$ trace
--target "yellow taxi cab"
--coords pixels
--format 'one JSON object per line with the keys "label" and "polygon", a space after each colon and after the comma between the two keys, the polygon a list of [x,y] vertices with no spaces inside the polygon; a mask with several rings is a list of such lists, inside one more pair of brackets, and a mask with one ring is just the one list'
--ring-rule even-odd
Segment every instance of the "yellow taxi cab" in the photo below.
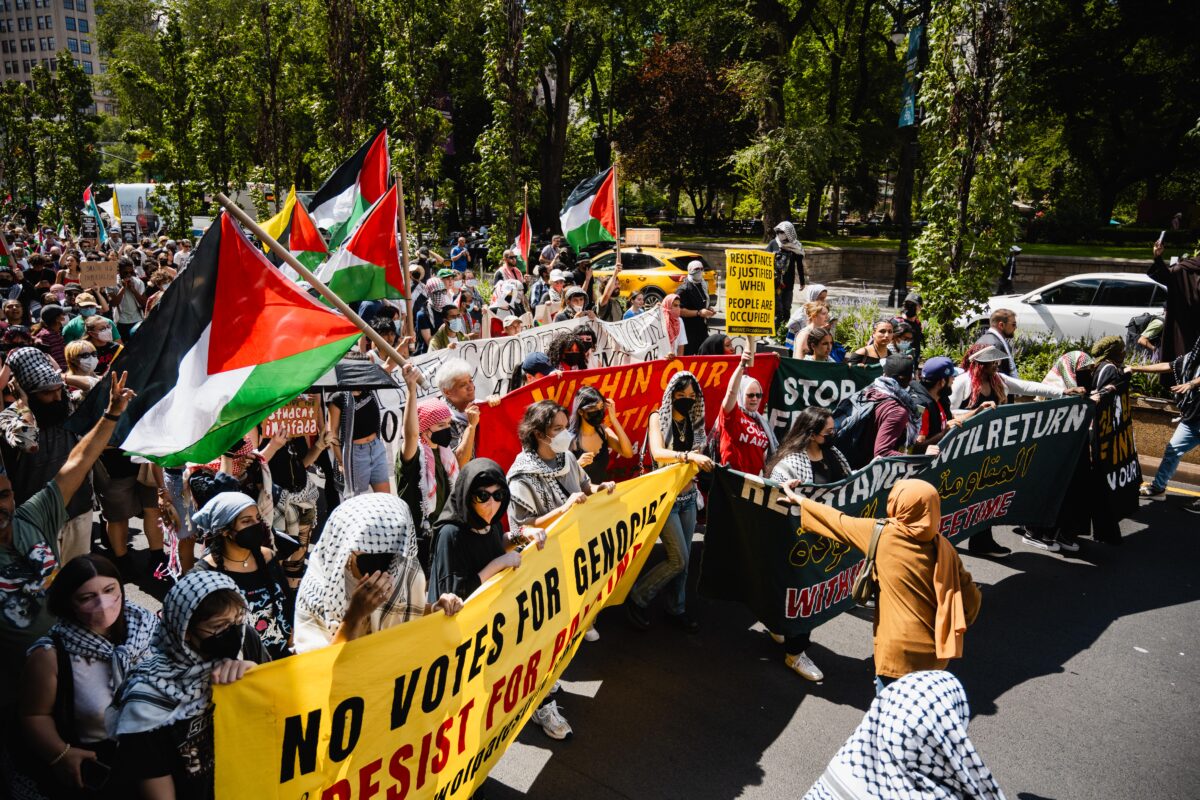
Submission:
{"label": "yellow taxi cab", "polygon": [[[638,290],[643,291],[646,306],[658,305],[668,294],[673,294],[687,278],[688,263],[696,259],[704,264],[704,276],[708,290],[710,307],[715,307],[717,300],[717,274],[699,253],[670,248],[627,246],[621,248],[622,270],[619,277],[620,295],[624,300]],[[602,284],[612,275],[616,257],[615,249],[608,249],[597,254],[592,259],[593,277]]]}

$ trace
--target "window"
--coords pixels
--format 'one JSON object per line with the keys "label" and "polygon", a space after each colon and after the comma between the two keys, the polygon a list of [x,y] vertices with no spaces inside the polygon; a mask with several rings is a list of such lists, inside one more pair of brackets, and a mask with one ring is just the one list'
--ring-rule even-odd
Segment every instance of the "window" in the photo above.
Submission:
{"label": "window", "polygon": [[65,28],[70,31],[74,31],[77,30],[76,25],[76,18],[69,16],[64,17],[65,24]]}
{"label": "window", "polygon": [[36,21],[37,29],[40,30],[44,29],[44,18],[41,16],[37,16]]}
{"label": "window", "polygon": [[1042,303],[1054,305],[1091,305],[1101,282],[1097,279],[1083,279],[1060,284],[1041,292]]}
{"label": "window", "polygon": [[53,30],[53,17],[49,15],[44,16],[45,22],[45,30]]}
{"label": "window", "polygon": [[89,75],[93,74],[93,65],[91,61],[85,60],[81,62],[84,73]]}
{"label": "window", "polygon": [[70,52],[75,53],[79,51],[79,47],[78,40],[74,38],[68,37],[66,41],[67,43],[67,48]]}
{"label": "window", "polygon": [[1104,280],[1099,293],[1095,305],[1145,308],[1153,305],[1153,297],[1156,287],[1154,283],[1147,282],[1120,280]]}
{"label": "window", "polygon": [[15,10],[27,10],[29,7],[29,0],[15,0]]}
{"label": "window", "polygon": [[63,0],[63,5],[64,9],[69,10],[74,10],[75,8],[74,0]]}
{"label": "window", "polygon": [[78,28],[79,32],[84,33],[90,33],[89,23],[86,18],[78,18]]}
{"label": "window", "polygon": [[48,45],[46,37],[39,37],[39,50],[44,51],[48,49]]}
{"label": "window", "polygon": [[49,36],[47,42],[48,40],[48,49],[53,52],[56,51],[56,38],[53,36]]}
{"label": "window", "polygon": [[80,42],[81,52],[87,54],[92,54],[92,48],[90,42],[87,40],[82,40],[81,38]]}
{"label": "window", "polygon": [[77,0],[77,10],[81,12],[87,12],[87,0]]}

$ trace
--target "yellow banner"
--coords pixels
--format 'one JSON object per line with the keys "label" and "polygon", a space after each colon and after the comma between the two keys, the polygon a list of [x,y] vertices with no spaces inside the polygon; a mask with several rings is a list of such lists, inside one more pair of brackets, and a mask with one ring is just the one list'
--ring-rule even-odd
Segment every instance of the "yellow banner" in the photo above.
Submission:
{"label": "yellow banner", "polygon": [[768,336],[775,334],[774,309],[775,300],[774,267],[774,254],[764,250],[740,249],[728,249],[726,255],[726,333],[734,335]]}
{"label": "yellow banner", "polygon": [[257,667],[236,684],[214,687],[217,798],[348,800],[470,797],[567,665],[598,612],[608,604],[623,601],[668,516],[676,495],[694,477],[695,467],[677,464],[620,484],[612,495],[601,493],[576,506],[552,526],[544,550],[525,549],[520,569],[506,571],[485,584],[454,618],[439,613],[354,641]]}

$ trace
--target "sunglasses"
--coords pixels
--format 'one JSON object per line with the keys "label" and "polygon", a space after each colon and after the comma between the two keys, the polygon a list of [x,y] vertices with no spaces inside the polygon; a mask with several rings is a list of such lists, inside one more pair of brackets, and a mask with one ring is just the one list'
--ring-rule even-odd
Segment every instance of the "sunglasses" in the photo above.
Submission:
{"label": "sunglasses", "polygon": [[761,398],[764,394],[760,392],[756,393],[752,392],[745,393],[747,398]]}
{"label": "sunglasses", "polygon": [[504,489],[498,489],[491,491],[481,489],[472,493],[472,500],[478,503],[483,503],[492,500],[502,503],[508,499],[508,492]]}

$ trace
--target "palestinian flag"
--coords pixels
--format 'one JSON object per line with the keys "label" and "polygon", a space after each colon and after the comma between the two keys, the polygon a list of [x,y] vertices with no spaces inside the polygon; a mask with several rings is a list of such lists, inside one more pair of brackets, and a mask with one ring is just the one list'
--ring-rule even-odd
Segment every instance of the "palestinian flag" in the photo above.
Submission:
{"label": "palestinian flag", "polygon": [[595,242],[616,241],[616,189],[612,167],[605,171],[583,181],[572,191],[560,213],[561,228],[570,246],[577,252]]}
{"label": "palestinian flag", "polygon": [[532,230],[527,210],[526,210],[523,216],[519,233],[512,246],[522,271],[528,272],[527,258],[532,244]]}
{"label": "palestinian flag", "polygon": [[[268,262],[229,216],[223,212],[203,236],[187,269],[180,272],[157,306],[111,365],[109,376],[128,370],[128,387],[138,393],[116,427],[112,442],[125,452],[140,455],[166,467],[208,462],[220,456],[265,417],[310,387],[342,358],[359,337],[359,330],[345,318],[319,304]],[[103,413],[109,394],[110,377],[106,377],[67,424],[75,432],[87,431]]]}
{"label": "palestinian flag", "polygon": [[341,164],[319,189],[309,204],[309,211],[317,226],[329,231],[329,248],[337,248],[346,240],[361,217],[387,190],[390,171],[387,131],[385,127],[365,144],[349,159]]}
{"label": "palestinian flag", "polygon": [[375,299],[404,297],[404,286],[397,240],[397,188],[394,184],[369,210],[352,234],[348,242],[320,267],[316,276],[336,294],[348,303]]}
{"label": "palestinian flag", "polygon": [[[272,218],[261,224],[262,228],[288,250],[298,261],[311,270],[315,270],[328,257],[329,252],[312,218],[298,198],[293,184],[280,212]],[[270,260],[278,265],[283,273],[296,281],[300,276],[271,252],[265,243],[262,247]]]}
{"label": "palestinian flag", "polygon": [[83,192],[84,213],[92,216],[96,222],[98,246],[103,247],[107,242],[108,237],[107,232],[107,227],[103,219],[98,205],[93,194],[91,184]]}
{"label": "palestinian flag", "polygon": [[0,267],[11,269],[15,264],[10,252],[6,236],[0,231]]}

